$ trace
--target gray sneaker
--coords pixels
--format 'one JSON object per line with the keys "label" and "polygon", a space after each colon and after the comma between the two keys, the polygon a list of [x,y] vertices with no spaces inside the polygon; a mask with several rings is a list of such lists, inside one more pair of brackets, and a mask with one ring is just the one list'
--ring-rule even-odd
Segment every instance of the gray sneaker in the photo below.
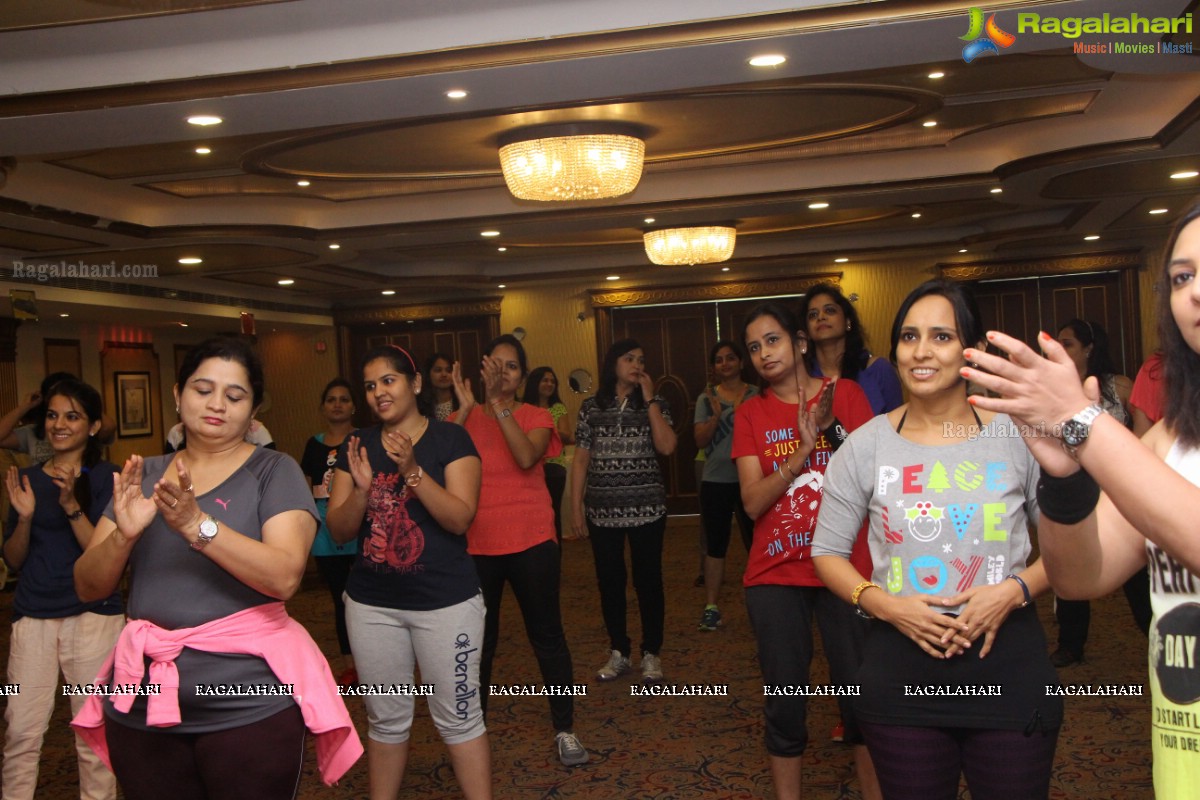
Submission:
{"label": "gray sneaker", "polygon": [[610,657],[606,664],[599,669],[597,673],[597,678],[602,681],[610,681],[614,680],[621,675],[631,671],[632,667],[630,658],[621,654],[619,650],[612,650]]}
{"label": "gray sneaker", "polygon": [[644,651],[641,663],[642,679],[644,683],[657,683],[662,681],[663,675],[659,656]]}
{"label": "gray sneaker", "polygon": [[573,732],[557,732],[555,739],[557,752],[561,763],[565,766],[575,766],[584,764],[589,761],[589,754]]}

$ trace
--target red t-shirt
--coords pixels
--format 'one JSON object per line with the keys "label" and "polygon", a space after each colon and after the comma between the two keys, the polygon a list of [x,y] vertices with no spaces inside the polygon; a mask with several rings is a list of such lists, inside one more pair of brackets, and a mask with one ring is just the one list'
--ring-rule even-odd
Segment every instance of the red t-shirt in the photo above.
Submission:
{"label": "red t-shirt", "polygon": [[1159,421],[1163,416],[1162,407],[1163,393],[1165,389],[1165,380],[1161,353],[1155,352],[1141,367],[1134,381],[1129,403],[1133,407],[1140,409],[1152,423]]}
{"label": "red t-shirt", "polygon": [[[810,555],[812,536],[815,528],[823,490],[824,473],[834,449],[822,433],[795,479],[776,503],[756,520],[752,543],[743,580],[745,586],[769,584],[776,585],[823,586],[815,573]],[[778,471],[780,462],[799,446],[796,431],[798,405],[782,402],[769,390],[742,403],[735,415],[732,457],[757,456],[763,476]],[[854,381],[842,379],[836,382],[833,403],[834,416],[849,433],[873,418],[872,410],[866,395]],[[870,574],[871,565],[864,524],[851,554],[851,562],[864,575]],[[817,400],[815,396],[808,404],[810,410]]]}
{"label": "red t-shirt", "polygon": [[[521,552],[556,537],[553,509],[544,476],[543,459],[529,469],[522,469],[517,465],[497,420],[477,407],[469,415],[464,425],[478,451],[482,462],[482,481],[476,515],[467,533],[468,552],[474,555],[507,555]],[[551,430],[550,442],[543,457],[553,457],[562,453],[562,445],[549,410],[522,402],[513,412],[514,419],[526,433],[539,427]]]}

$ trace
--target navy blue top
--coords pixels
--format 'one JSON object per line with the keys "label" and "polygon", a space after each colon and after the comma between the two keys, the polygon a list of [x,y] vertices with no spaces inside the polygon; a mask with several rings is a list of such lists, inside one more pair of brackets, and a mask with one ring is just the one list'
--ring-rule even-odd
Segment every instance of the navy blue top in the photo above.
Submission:
{"label": "navy blue top", "polygon": [[[476,595],[481,590],[474,562],[468,554],[466,537],[446,531],[407,487],[394,462],[386,454],[381,442],[381,428],[377,426],[354,432],[367,451],[373,477],[359,534],[356,560],[348,578],[346,592],[356,603],[405,610],[434,610],[458,604]],[[424,473],[423,480],[445,485],[445,466],[464,457],[480,457],[468,433],[459,425],[430,419],[428,428],[414,446],[415,460]],[[349,472],[346,450],[350,436],[339,448],[336,468]]]}
{"label": "navy blue top", "polygon": [[[40,464],[20,470],[20,476],[29,478],[36,504],[32,522],[28,555],[21,567],[13,604],[13,622],[24,616],[46,619],[64,618],[90,612],[104,615],[122,614],[122,602],[119,590],[102,601],[83,603],[75,591],[73,574],[74,564],[83,551],[59,502],[60,490]],[[95,525],[112,499],[115,465],[101,460],[88,471],[91,498],[88,519]],[[3,540],[8,541],[15,531],[19,513],[11,507]]]}

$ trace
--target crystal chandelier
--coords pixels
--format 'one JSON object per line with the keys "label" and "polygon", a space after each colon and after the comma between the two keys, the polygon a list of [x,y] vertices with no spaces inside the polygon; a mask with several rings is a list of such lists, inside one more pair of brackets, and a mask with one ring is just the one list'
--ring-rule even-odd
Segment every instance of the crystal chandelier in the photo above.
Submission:
{"label": "crystal chandelier", "polygon": [[671,228],[648,231],[644,233],[644,244],[647,255],[653,263],[661,265],[688,265],[716,263],[728,260],[733,254],[736,238],[736,228],[728,226],[699,226],[701,227]]}
{"label": "crystal chandelier", "polygon": [[500,140],[499,154],[503,175],[510,191],[517,199],[544,201],[578,201],[618,197],[632,192],[640,180],[644,161],[645,145],[636,127],[617,123],[573,123],[522,129],[505,135]]}

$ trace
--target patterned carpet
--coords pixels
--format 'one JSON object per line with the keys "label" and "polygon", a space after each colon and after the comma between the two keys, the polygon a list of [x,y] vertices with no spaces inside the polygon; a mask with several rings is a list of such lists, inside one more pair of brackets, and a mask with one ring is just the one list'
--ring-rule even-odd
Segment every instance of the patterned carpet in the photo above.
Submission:
{"label": "patterned carpet", "polygon": [[[626,680],[600,685],[591,675],[607,658],[606,638],[600,618],[590,549],[585,541],[565,543],[563,609],[576,666],[576,682],[588,684],[588,696],[576,699],[576,732],[593,757],[587,766],[571,769],[558,764],[544,697],[493,697],[489,718],[496,797],[504,800],[636,798],[640,800],[685,800],[689,798],[756,800],[773,796],[762,739],[761,684],[738,579],[746,558],[734,536],[722,604],[726,625],[715,633],[700,633],[695,629],[703,606],[703,589],[693,587],[698,563],[695,521],[682,518],[669,524],[664,567],[667,578],[667,637],[662,658],[667,683],[728,684],[728,697],[632,697]],[[1066,698],[1066,718],[1057,753],[1051,797],[1132,800],[1151,797],[1148,697]],[[1095,602],[1086,662],[1060,672],[1063,682],[1073,684],[1145,684],[1146,641],[1132,623],[1122,595]],[[814,698],[809,706],[811,742],[804,761],[805,793],[812,798],[859,798],[849,748],[828,740],[837,713],[833,698]],[[423,706],[419,702],[406,783],[400,797],[437,799],[460,797],[446,754]],[[72,740],[66,726],[66,699],[60,699],[43,752],[38,800],[67,800],[78,795]],[[541,683],[514,601],[506,594],[502,641],[494,678],[509,685]],[[328,595],[314,580],[288,605],[295,617],[305,624],[330,655],[337,653]],[[367,797],[365,758],[332,790],[320,784],[310,746],[300,793],[302,799]],[[360,699],[349,700],[359,731],[365,731],[365,714]],[[1040,609],[1051,642],[1055,637],[1049,602],[1042,600]],[[827,683],[820,651],[814,664],[814,683]],[[639,634],[631,588],[631,636]],[[0,610],[7,616],[12,593],[0,594]],[[7,649],[9,625],[0,630],[0,648]]]}

